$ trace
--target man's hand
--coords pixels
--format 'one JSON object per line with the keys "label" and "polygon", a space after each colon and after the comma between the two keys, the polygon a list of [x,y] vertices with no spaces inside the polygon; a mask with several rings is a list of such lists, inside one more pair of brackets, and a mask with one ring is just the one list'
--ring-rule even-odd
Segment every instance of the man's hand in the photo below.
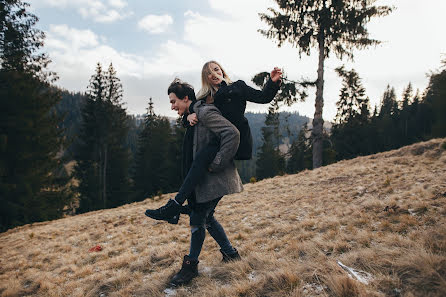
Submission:
{"label": "man's hand", "polygon": [[279,68],[277,67],[273,67],[275,68],[271,71],[270,75],[271,79],[273,82],[277,82],[282,79],[282,70]]}
{"label": "man's hand", "polygon": [[187,117],[188,122],[189,120],[190,126],[193,126],[197,124],[198,123],[198,119],[196,115],[196,113],[191,113],[193,114],[189,114]]}

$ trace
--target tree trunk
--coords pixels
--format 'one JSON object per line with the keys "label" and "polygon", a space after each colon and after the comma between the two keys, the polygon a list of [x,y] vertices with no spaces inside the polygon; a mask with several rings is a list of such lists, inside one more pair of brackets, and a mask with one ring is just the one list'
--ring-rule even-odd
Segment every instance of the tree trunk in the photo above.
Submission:
{"label": "tree trunk", "polygon": [[107,208],[107,204],[106,189],[106,179],[107,161],[107,145],[105,145],[104,150],[104,158],[103,175],[103,207],[104,209]]}
{"label": "tree trunk", "polygon": [[103,171],[103,156],[102,145],[100,145],[99,150],[99,158],[98,165],[99,163],[98,174],[98,198],[97,202],[95,201],[91,204],[95,205],[93,207],[94,209],[99,208],[100,208],[100,202],[103,198],[102,190],[103,186],[102,185],[103,179],[102,175]]}
{"label": "tree trunk", "polygon": [[323,33],[320,33],[319,42],[319,58],[317,86],[315,104],[315,110],[313,122],[312,136],[313,144],[313,169],[321,167],[323,162],[322,158],[323,148],[323,122],[322,114],[324,102],[323,101],[323,93],[324,81],[323,77],[324,71],[324,61],[325,57],[324,52],[324,48],[325,42]]}

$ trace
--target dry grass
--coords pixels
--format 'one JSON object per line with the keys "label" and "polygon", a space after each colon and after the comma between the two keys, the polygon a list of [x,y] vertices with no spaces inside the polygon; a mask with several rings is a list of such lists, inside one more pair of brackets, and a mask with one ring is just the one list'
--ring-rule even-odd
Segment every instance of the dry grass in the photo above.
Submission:
{"label": "dry grass", "polygon": [[[315,170],[270,179],[246,185],[243,193],[225,197],[217,208],[216,216],[225,228],[231,241],[241,252],[243,261],[222,265],[217,245],[208,236],[200,260],[199,275],[189,286],[165,293],[165,282],[180,268],[182,256],[188,252],[189,232],[187,217],[182,217],[177,226],[150,220],[143,215],[145,208],[155,208],[165,203],[173,194],[108,210],[98,211],[54,221],[23,226],[0,234],[0,296],[167,296],[329,296],[446,296],[446,153],[443,144],[446,139],[437,139],[402,148],[398,150],[341,162]],[[353,279],[336,262],[340,261],[349,267],[369,273],[372,278],[365,284]],[[101,245],[103,251],[89,252],[90,247]]]}

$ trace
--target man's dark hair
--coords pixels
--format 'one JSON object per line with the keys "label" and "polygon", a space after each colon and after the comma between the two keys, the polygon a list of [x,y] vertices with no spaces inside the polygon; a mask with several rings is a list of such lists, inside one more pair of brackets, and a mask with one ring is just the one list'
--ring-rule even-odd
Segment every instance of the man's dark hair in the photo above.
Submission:
{"label": "man's dark hair", "polygon": [[168,94],[173,93],[180,99],[184,99],[185,96],[188,96],[189,100],[194,101],[196,101],[195,93],[193,87],[189,84],[180,80],[180,79],[176,78],[175,79],[170,85],[168,89]]}

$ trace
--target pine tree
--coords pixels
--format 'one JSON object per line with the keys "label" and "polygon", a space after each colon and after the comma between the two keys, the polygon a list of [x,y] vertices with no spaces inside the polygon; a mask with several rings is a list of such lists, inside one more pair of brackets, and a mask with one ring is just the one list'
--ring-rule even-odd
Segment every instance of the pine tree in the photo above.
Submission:
{"label": "pine tree", "polygon": [[306,137],[309,133],[307,124],[305,124],[300,131],[297,139],[291,145],[289,153],[290,157],[287,163],[287,172],[293,174],[291,173],[296,173],[301,171],[305,169],[311,169],[312,167],[311,141],[310,137]]}
{"label": "pine tree", "polygon": [[397,141],[398,137],[398,132],[397,125],[399,114],[398,103],[396,99],[395,89],[392,86],[392,88],[388,85],[382,97],[380,110],[378,115],[377,128],[379,146],[378,151],[385,151],[393,149],[398,147]]}
{"label": "pine tree", "polygon": [[338,74],[343,80],[343,84],[340,93],[339,99],[336,104],[338,108],[334,126],[333,125],[331,138],[336,152],[338,160],[351,158],[369,153],[368,144],[369,146],[369,119],[370,115],[369,108],[369,100],[365,93],[365,89],[362,85],[359,76],[355,70],[346,71],[342,66],[336,69]]}
{"label": "pine tree", "polygon": [[409,133],[410,110],[410,106],[412,102],[413,95],[413,91],[411,83],[410,82],[404,91],[403,91],[401,111],[400,110],[399,125],[401,136],[401,146],[409,144],[413,142],[413,139],[410,138]]}
{"label": "pine tree", "polygon": [[368,99],[365,94],[365,89],[362,85],[358,73],[353,69],[347,72],[343,67],[339,67],[335,70],[343,80],[343,85],[341,89],[339,99],[336,104],[337,108],[337,114],[335,118],[335,123],[339,125],[340,124],[345,124],[350,122],[354,119],[358,119],[360,114],[361,116],[361,111],[369,111],[363,107],[367,107]]}
{"label": "pine tree", "polygon": [[171,191],[177,191],[181,185],[184,177],[182,171],[183,167],[182,152],[185,129],[183,126],[181,117],[178,117],[173,127],[173,132],[169,147],[168,159],[170,160],[169,175],[169,183]]}
{"label": "pine tree", "polygon": [[116,71],[110,63],[106,76],[106,113],[109,119],[109,132],[107,134],[107,153],[108,157],[104,158],[106,162],[106,171],[107,177],[105,180],[107,183],[107,198],[109,207],[114,207],[130,202],[129,168],[130,164],[130,151],[127,147],[127,140],[129,129],[128,120],[128,116],[122,102],[122,85],[119,79],[116,75]]}
{"label": "pine tree", "polygon": [[128,173],[130,153],[126,146],[128,128],[128,118],[121,102],[122,96],[122,86],[111,63],[108,70],[105,74],[98,62],[95,74],[91,77],[87,93],[88,97],[82,112],[83,121],[80,134],[80,141],[76,151],[76,159],[75,174],[79,182],[78,190],[80,195],[80,203],[79,212],[82,212],[121,205],[129,201],[129,184]]}
{"label": "pine tree", "polygon": [[170,124],[167,118],[158,116],[154,113],[154,109],[152,100],[150,97],[148,111],[146,115],[143,128],[139,136],[138,147],[138,152],[135,163],[134,178],[133,176],[135,191],[135,201],[139,201],[157,193],[166,191],[172,188],[169,178],[171,174],[172,163],[176,160],[172,160],[172,156],[169,156],[169,148],[172,142],[172,133]]}
{"label": "pine tree", "polygon": [[265,120],[265,127],[262,128],[262,133],[263,143],[258,154],[256,164],[256,176],[258,180],[275,176],[285,172],[285,159],[278,147],[279,145],[279,115],[278,110],[279,106],[277,100],[272,102]]}
{"label": "pine tree", "polygon": [[[430,112],[432,115],[432,124],[431,133],[432,137],[446,137],[446,60],[444,60],[443,65],[444,69],[440,72],[431,74],[428,87],[427,88],[424,102],[430,106]],[[423,121],[425,126],[428,126],[427,118]],[[431,129],[426,128],[425,131],[426,132]],[[426,113],[426,117],[429,115]]]}
{"label": "pine tree", "polygon": [[0,231],[22,224],[58,218],[63,215],[65,206],[69,204],[72,197],[68,184],[68,177],[58,174],[64,166],[57,154],[63,150],[64,145],[62,136],[63,132],[59,125],[62,119],[55,114],[55,107],[60,100],[60,94],[49,85],[57,78],[54,73],[47,71],[46,67],[50,61],[46,55],[39,50],[43,46],[44,33],[34,27],[39,19],[26,10],[29,5],[19,0],[8,0],[0,2],[0,124],[0,203],[1,207],[0,214]]}
{"label": "pine tree", "polygon": [[305,53],[309,55],[312,47],[317,47],[319,51],[319,63],[317,72],[315,110],[312,133],[313,145],[313,167],[317,168],[323,165],[322,155],[323,151],[323,123],[322,114],[323,108],[324,62],[332,51],[341,59],[345,56],[353,59],[353,48],[365,48],[373,45],[380,44],[378,40],[371,39],[365,26],[372,17],[386,15],[391,12],[392,8],[385,6],[373,6],[374,0],[369,1],[357,0],[348,1],[328,0],[313,0],[291,1],[276,0],[279,9],[268,8],[272,15],[260,14],[261,19],[270,26],[269,30],[258,30],[264,35],[277,41],[279,47],[286,41],[299,48],[299,54]]}

